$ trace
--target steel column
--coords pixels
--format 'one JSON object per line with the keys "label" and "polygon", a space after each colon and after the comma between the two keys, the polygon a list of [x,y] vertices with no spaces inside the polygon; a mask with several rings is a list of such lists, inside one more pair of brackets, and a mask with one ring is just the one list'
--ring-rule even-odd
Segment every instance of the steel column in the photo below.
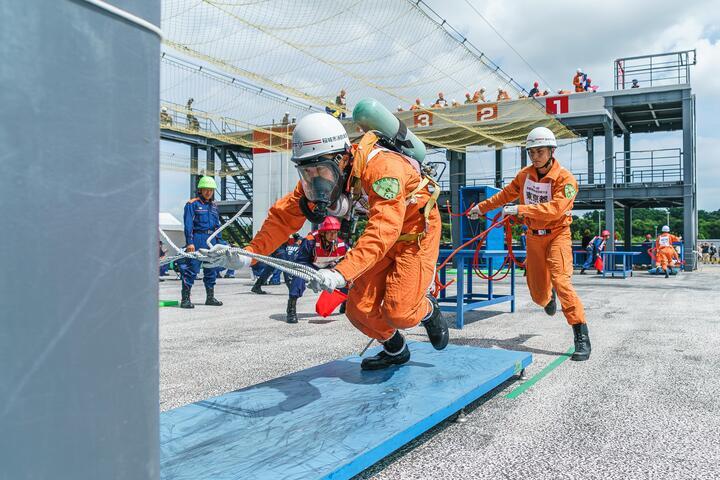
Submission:
{"label": "steel column", "polygon": [[626,205],[623,209],[624,219],[624,233],[625,231],[624,240],[624,247],[625,251],[629,251],[632,245],[632,208]]}
{"label": "steel column", "polygon": [[525,168],[528,164],[527,159],[527,150],[525,147],[521,147],[520,150],[520,160],[521,168]]}
{"label": "steel column", "polygon": [[587,146],[588,164],[587,166],[588,184],[594,184],[594,130],[590,129],[587,134]]}
{"label": "steel column", "polygon": [[[459,190],[461,186],[465,186],[466,182],[466,153],[456,152],[448,150],[445,154],[449,164],[450,176],[450,185],[451,207],[453,212],[459,212],[461,209],[459,198]],[[452,222],[452,234],[453,246],[456,247],[460,245],[461,234],[460,227],[460,221]]]}
{"label": "steel column", "polygon": [[631,160],[630,156],[631,144],[631,136],[629,132],[623,134],[624,174],[624,183],[631,183]]}
{"label": "steel column", "polygon": [[194,145],[190,145],[190,199],[196,195],[198,179],[199,168],[198,157],[198,147]]}
{"label": "steel column", "polygon": [[686,271],[693,271],[696,267],[696,260],[694,254],[697,242],[697,220],[696,187],[695,140],[695,97],[687,90],[683,92],[682,109],[683,149],[682,153],[683,163],[683,238],[685,245],[685,253]]}
{"label": "steel column", "polygon": [[615,241],[614,186],[614,169],[613,120],[611,115],[603,121],[604,128],[605,150],[605,186],[604,190],[605,194],[605,228],[612,234],[606,248],[611,251],[615,249],[614,245]]}
{"label": "steel column", "polygon": [[495,187],[502,188],[503,184],[503,153],[502,148],[497,148],[495,151]]}
{"label": "steel column", "polygon": [[221,188],[221,200],[223,201],[227,200],[227,154],[227,150],[225,146],[220,148],[221,176],[220,180]]}

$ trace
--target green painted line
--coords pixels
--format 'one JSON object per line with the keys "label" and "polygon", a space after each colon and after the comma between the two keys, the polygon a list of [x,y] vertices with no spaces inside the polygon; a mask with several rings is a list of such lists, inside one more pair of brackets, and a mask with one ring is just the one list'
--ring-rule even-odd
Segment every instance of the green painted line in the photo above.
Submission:
{"label": "green painted line", "polygon": [[179,301],[175,300],[160,300],[159,303],[159,307],[168,307],[177,306],[179,305]]}
{"label": "green painted line", "polygon": [[560,356],[531,378],[517,387],[505,396],[506,398],[513,399],[519,396],[552,371],[568,359],[574,352],[574,347],[571,347],[566,353]]}

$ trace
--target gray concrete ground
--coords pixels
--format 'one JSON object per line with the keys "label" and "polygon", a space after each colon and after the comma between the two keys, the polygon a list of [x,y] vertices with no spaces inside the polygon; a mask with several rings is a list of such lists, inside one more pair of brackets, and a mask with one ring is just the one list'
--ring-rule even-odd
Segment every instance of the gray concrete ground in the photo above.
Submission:
{"label": "gray concrete ground", "polygon": [[[445,422],[357,477],[364,479],[504,478],[561,479],[720,478],[720,384],[717,373],[720,368],[720,266],[712,265],[694,273],[666,279],[638,271],[633,279],[604,279],[591,275],[574,277],[574,282],[585,305],[594,350],[590,362],[565,362],[515,400],[504,396],[520,384],[516,379],[505,383],[468,408],[467,423]],[[266,287],[270,294],[260,297],[249,292],[251,281],[247,279],[220,279],[215,295],[226,304],[218,308],[199,305],[193,310],[160,308],[161,410],[165,410],[359,352],[367,341],[339,314],[324,320],[314,315],[314,294],[299,301],[300,324],[288,325],[284,321],[286,286]],[[452,343],[528,351],[534,355],[528,376],[536,374],[572,346],[571,330],[560,313],[551,318],[531,302],[526,287],[519,278],[517,313],[509,315],[509,303],[468,314],[465,329],[451,331]],[[180,284],[176,279],[160,283],[160,299],[178,299]],[[193,299],[201,305],[205,294],[201,282],[195,286]],[[420,327],[408,332],[412,339],[426,340]]]}

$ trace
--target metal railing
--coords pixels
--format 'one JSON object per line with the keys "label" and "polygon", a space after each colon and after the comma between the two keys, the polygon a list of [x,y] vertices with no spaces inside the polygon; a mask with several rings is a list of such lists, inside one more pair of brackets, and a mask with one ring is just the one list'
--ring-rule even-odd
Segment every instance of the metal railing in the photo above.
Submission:
{"label": "metal railing", "polygon": [[637,79],[639,87],[647,87],[686,84],[690,84],[690,67],[696,64],[696,49],[691,50],[616,59],[614,63],[615,90],[633,88],[632,81]]}
{"label": "metal railing", "polygon": [[[682,150],[678,148],[665,149],[628,151],[615,152],[614,159],[613,182],[615,186],[620,187],[631,184],[676,184],[683,183]],[[587,188],[604,188],[606,179],[604,170],[593,172],[591,184],[588,171],[572,172],[580,186]],[[484,176],[482,177],[466,177],[465,186],[495,186],[495,176]],[[442,191],[449,191],[451,183],[447,180],[443,180],[439,182]],[[513,180],[513,176],[502,177],[502,186],[507,185]]]}
{"label": "metal railing", "polygon": [[678,147],[670,149],[665,149],[616,152],[614,162],[615,183],[678,183],[683,181],[682,152]]}

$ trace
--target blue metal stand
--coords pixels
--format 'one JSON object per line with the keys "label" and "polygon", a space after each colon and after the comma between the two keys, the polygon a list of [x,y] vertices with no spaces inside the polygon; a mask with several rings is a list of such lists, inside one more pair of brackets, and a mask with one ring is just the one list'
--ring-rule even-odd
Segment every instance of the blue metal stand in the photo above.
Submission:
{"label": "blue metal stand", "polygon": [[[279,480],[349,479],[401,447],[515,375],[519,374],[533,361],[530,353],[451,345],[441,352],[435,350],[428,342],[410,343],[411,361],[402,366],[376,371],[361,371],[359,356],[351,356],[249,387],[162,413],[160,417],[161,479],[166,480]],[[371,355],[380,350],[376,347],[366,354]]]}
{"label": "blue metal stand", "polygon": [[[624,251],[605,251],[601,252],[603,263],[603,272],[602,274],[604,278],[609,274],[614,278],[616,274],[625,278],[633,275],[633,257],[640,255],[640,252]],[[620,261],[616,260],[619,256]]]}
{"label": "blue metal stand", "polygon": [[[473,273],[471,263],[476,250],[466,249],[458,252],[454,257],[457,266],[456,295],[448,296],[445,290],[441,291],[438,300],[442,311],[454,311],[456,315],[456,328],[462,329],[464,325],[464,312],[504,302],[510,302],[511,312],[515,312],[515,264],[510,264],[510,294],[497,295],[493,291],[493,280],[485,280],[487,291],[483,293],[473,291]],[[482,250],[480,255],[487,265],[488,272],[494,273],[494,265],[499,267],[507,256],[507,250]],[[448,249],[440,249],[439,264],[453,252]],[[444,285],[447,281],[447,266],[439,271],[440,280]],[[526,255],[525,251],[514,251],[515,255],[522,258]]]}

